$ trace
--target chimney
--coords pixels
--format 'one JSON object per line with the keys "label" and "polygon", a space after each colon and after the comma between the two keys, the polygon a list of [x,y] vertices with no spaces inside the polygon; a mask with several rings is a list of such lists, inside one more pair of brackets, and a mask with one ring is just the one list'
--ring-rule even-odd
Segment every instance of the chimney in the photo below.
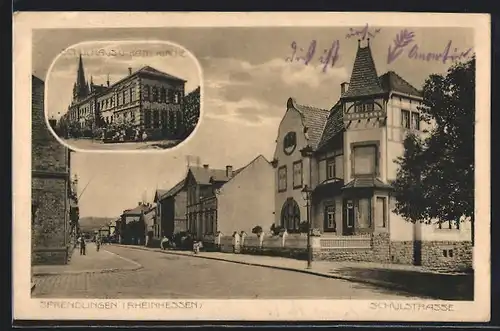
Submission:
{"label": "chimney", "polygon": [[132,68],[130,67],[128,67],[128,74],[131,75],[132,75]]}
{"label": "chimney", "polygon": [[226,177],[232,177],[233,173],[233,167],[231,165],[227,165],[226,168]]}
{"label": "chimney", "polygon": [[341,84],[341,94],[343,94],[348,90],[349,84],[350,83],[344,82],[342,83]]}
{"label": "chimney", "polygon": [[208,169],[209,168],[209,164],[204,164],[203,167],[204,169]]}

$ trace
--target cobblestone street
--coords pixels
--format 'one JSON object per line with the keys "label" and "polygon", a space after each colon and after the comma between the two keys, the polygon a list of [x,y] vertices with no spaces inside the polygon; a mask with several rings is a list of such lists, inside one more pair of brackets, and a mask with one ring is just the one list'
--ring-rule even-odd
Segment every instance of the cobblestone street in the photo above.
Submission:
{"label": "cobblestone street", "polygon": [[[119,271],[115,272],[45,275],[36,278],[36,287],[33,293],[34,298],[115,298],[119,299],[132,298],[168,298],[177,299],[181,298],[232,299],[256,298],[265,299],[299,299],[312,298],[335,299],[406,299],[410,298],[391,291],[344,280],[327,278],[294,272],[184,256],[179,256],[138,250],[110,245],[102,247],[102,251],[94,254],[108,254],[105,250],[142,264],[143,268],[133,271]],[[94,248],[89,244],[89,251]]]}

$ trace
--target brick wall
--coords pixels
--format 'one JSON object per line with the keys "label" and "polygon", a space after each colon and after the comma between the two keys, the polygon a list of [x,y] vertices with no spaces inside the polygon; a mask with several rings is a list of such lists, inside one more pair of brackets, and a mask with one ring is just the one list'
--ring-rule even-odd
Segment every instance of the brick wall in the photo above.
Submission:
{"label": "brick wall", "polygon": [[69,230],[68,217],[68,171],[69,167],[67,149],[57,141],[48,128],[45,121],[44,106],[44,82],[32,76],[32,204],[33,208],[32,231],[32,264],[62,264],[67,263]]}

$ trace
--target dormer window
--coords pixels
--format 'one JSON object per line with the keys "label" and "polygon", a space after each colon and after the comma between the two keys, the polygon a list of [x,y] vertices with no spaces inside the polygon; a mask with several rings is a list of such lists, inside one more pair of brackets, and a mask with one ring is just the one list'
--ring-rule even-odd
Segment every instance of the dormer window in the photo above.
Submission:
{"label": "dormer window", "polygon": [[360,103],[355,105],[355,111],[356,113],[369,112],[374,110],[374,104],[373,102],[369,102],[367,103]]}

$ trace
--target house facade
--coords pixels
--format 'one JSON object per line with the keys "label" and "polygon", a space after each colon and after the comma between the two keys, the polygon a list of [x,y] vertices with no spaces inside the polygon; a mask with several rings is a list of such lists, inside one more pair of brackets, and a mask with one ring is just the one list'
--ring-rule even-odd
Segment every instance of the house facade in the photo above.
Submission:
{"label": "house facade", "polygon": [[219,232],[223,235],[231,235],[235,232],[239,233],[243,231],[248,234],[252,234],[252,229],[256,226],[260,226],[264,229],[269,229],[273,221],[274,215],[274,169],[267,159],[263,156],[259,155],[247,165],[237,170],[234,174],[228,173],[228,180],[215,190],[214,195],[202,200],[202,218],[208,225],[206,234],[213,234]]}
{"label": "house facade", "polygon": [[187,231],[187,219],[186,215],[187,199],[187,191],[185,183],[185,179],[183,179],[172,188],[169,190],[156,190],[154,201],[157,207],[155,227],[154,230],[154,238],[160,238],[164,236],[171,237],[175,234],[180,232]]}
{"label": "house facade", "polygon": [[[459,228],[443,224],[439,225],[411,224],[393,212],[396,202],[392,192],[391,182],[396,179],[397,170],[396,157],[403,155],[403,140],[408,132],[415,132],[423,136],[426,123],[421,121],[419,108],[422,104],[422,93],[393,71],[378,76],[368,41],[364,48],[359,43],[350,81],[340,85],[340,99],[331,109],[321,109],[299,104],[292,98],[287,101],[287,110],[279,126],[273,163],[275,170],[275,224],[287,228],[289,232],[298,231],[300,223],[307,220],[307,202],[302,191],[306,185],[311,190],[310,205],[310,217],[313,227],[322,231],[322,238],[332,238],[329,249],[316,257],[327,259],[389,262],[442,267],[454,264],[471,265],[471,231],[469,222],[461,223]],[[369,245],[358,245],[362,241]]]}
{"label": "house facade", "polygon": [[145,131],[149,136],[175,137],[184,133],[182,108],[186,81],[148,66],[143,67],[132,73],[132,68],[128,68],[128,74],[122,79],[110,85],[109,77],[105,85],[94,84],[92,76],[89,83],[85,77],[83,61],[80,55],[76,80],[73,90],[73,99],[61,121],[71,126],[76,124],[80,129],[89,131],[99,127],[106,127],[114,124],[127,123],[132,127],[141,131]]}
{"label": "house facade", "polygon": [[125,210],[121,216],[121,220],[119,224],[120,243],[127,244],[144,245],[146,242],[146,238],[153,230],[156,206],[154,208],[151,204],[140,202],[136,208]]}
{"label": "house facade", "polygon": [[76,183],[70,180],[70,151],[58,142],[50,132],[45,121],[44,96],[45,83],[37,77],[32,76],[32,161],[31,183],[32,187],[31,198],[31,232],[32,264],[66,264],[71,256],[73,240],[77,230],[78,218],[78,207],[75,187]]}
{"label": "house facade", "polygon": [[222,235],[230,236],[235,232],[243,232],[250,233],[255,226],[270,227],[273,222],[274,204],[274,169],[268,160],[264,156],[260,155],[240,169],[234,169],[230,164],[224,169],[210,169],[208,165],[201,167],[190,167],[186,178],[187,200],[188,230],[198,239],[203,240],[209,238],[210,242],[219,231]]}
{"label": "house facade", "polygon": [[215,201],[214,199],[216,190],[220,188],[234,173],[232,168],[229,164],[225,169],[211,169],[208,164],[204,164],[202,167],[196,166],[189,167],[186,177],[187,201],[186,209],[187,217],[187,229],[195,238],[201,240],[206,233],[212,233],[217,219]]}

